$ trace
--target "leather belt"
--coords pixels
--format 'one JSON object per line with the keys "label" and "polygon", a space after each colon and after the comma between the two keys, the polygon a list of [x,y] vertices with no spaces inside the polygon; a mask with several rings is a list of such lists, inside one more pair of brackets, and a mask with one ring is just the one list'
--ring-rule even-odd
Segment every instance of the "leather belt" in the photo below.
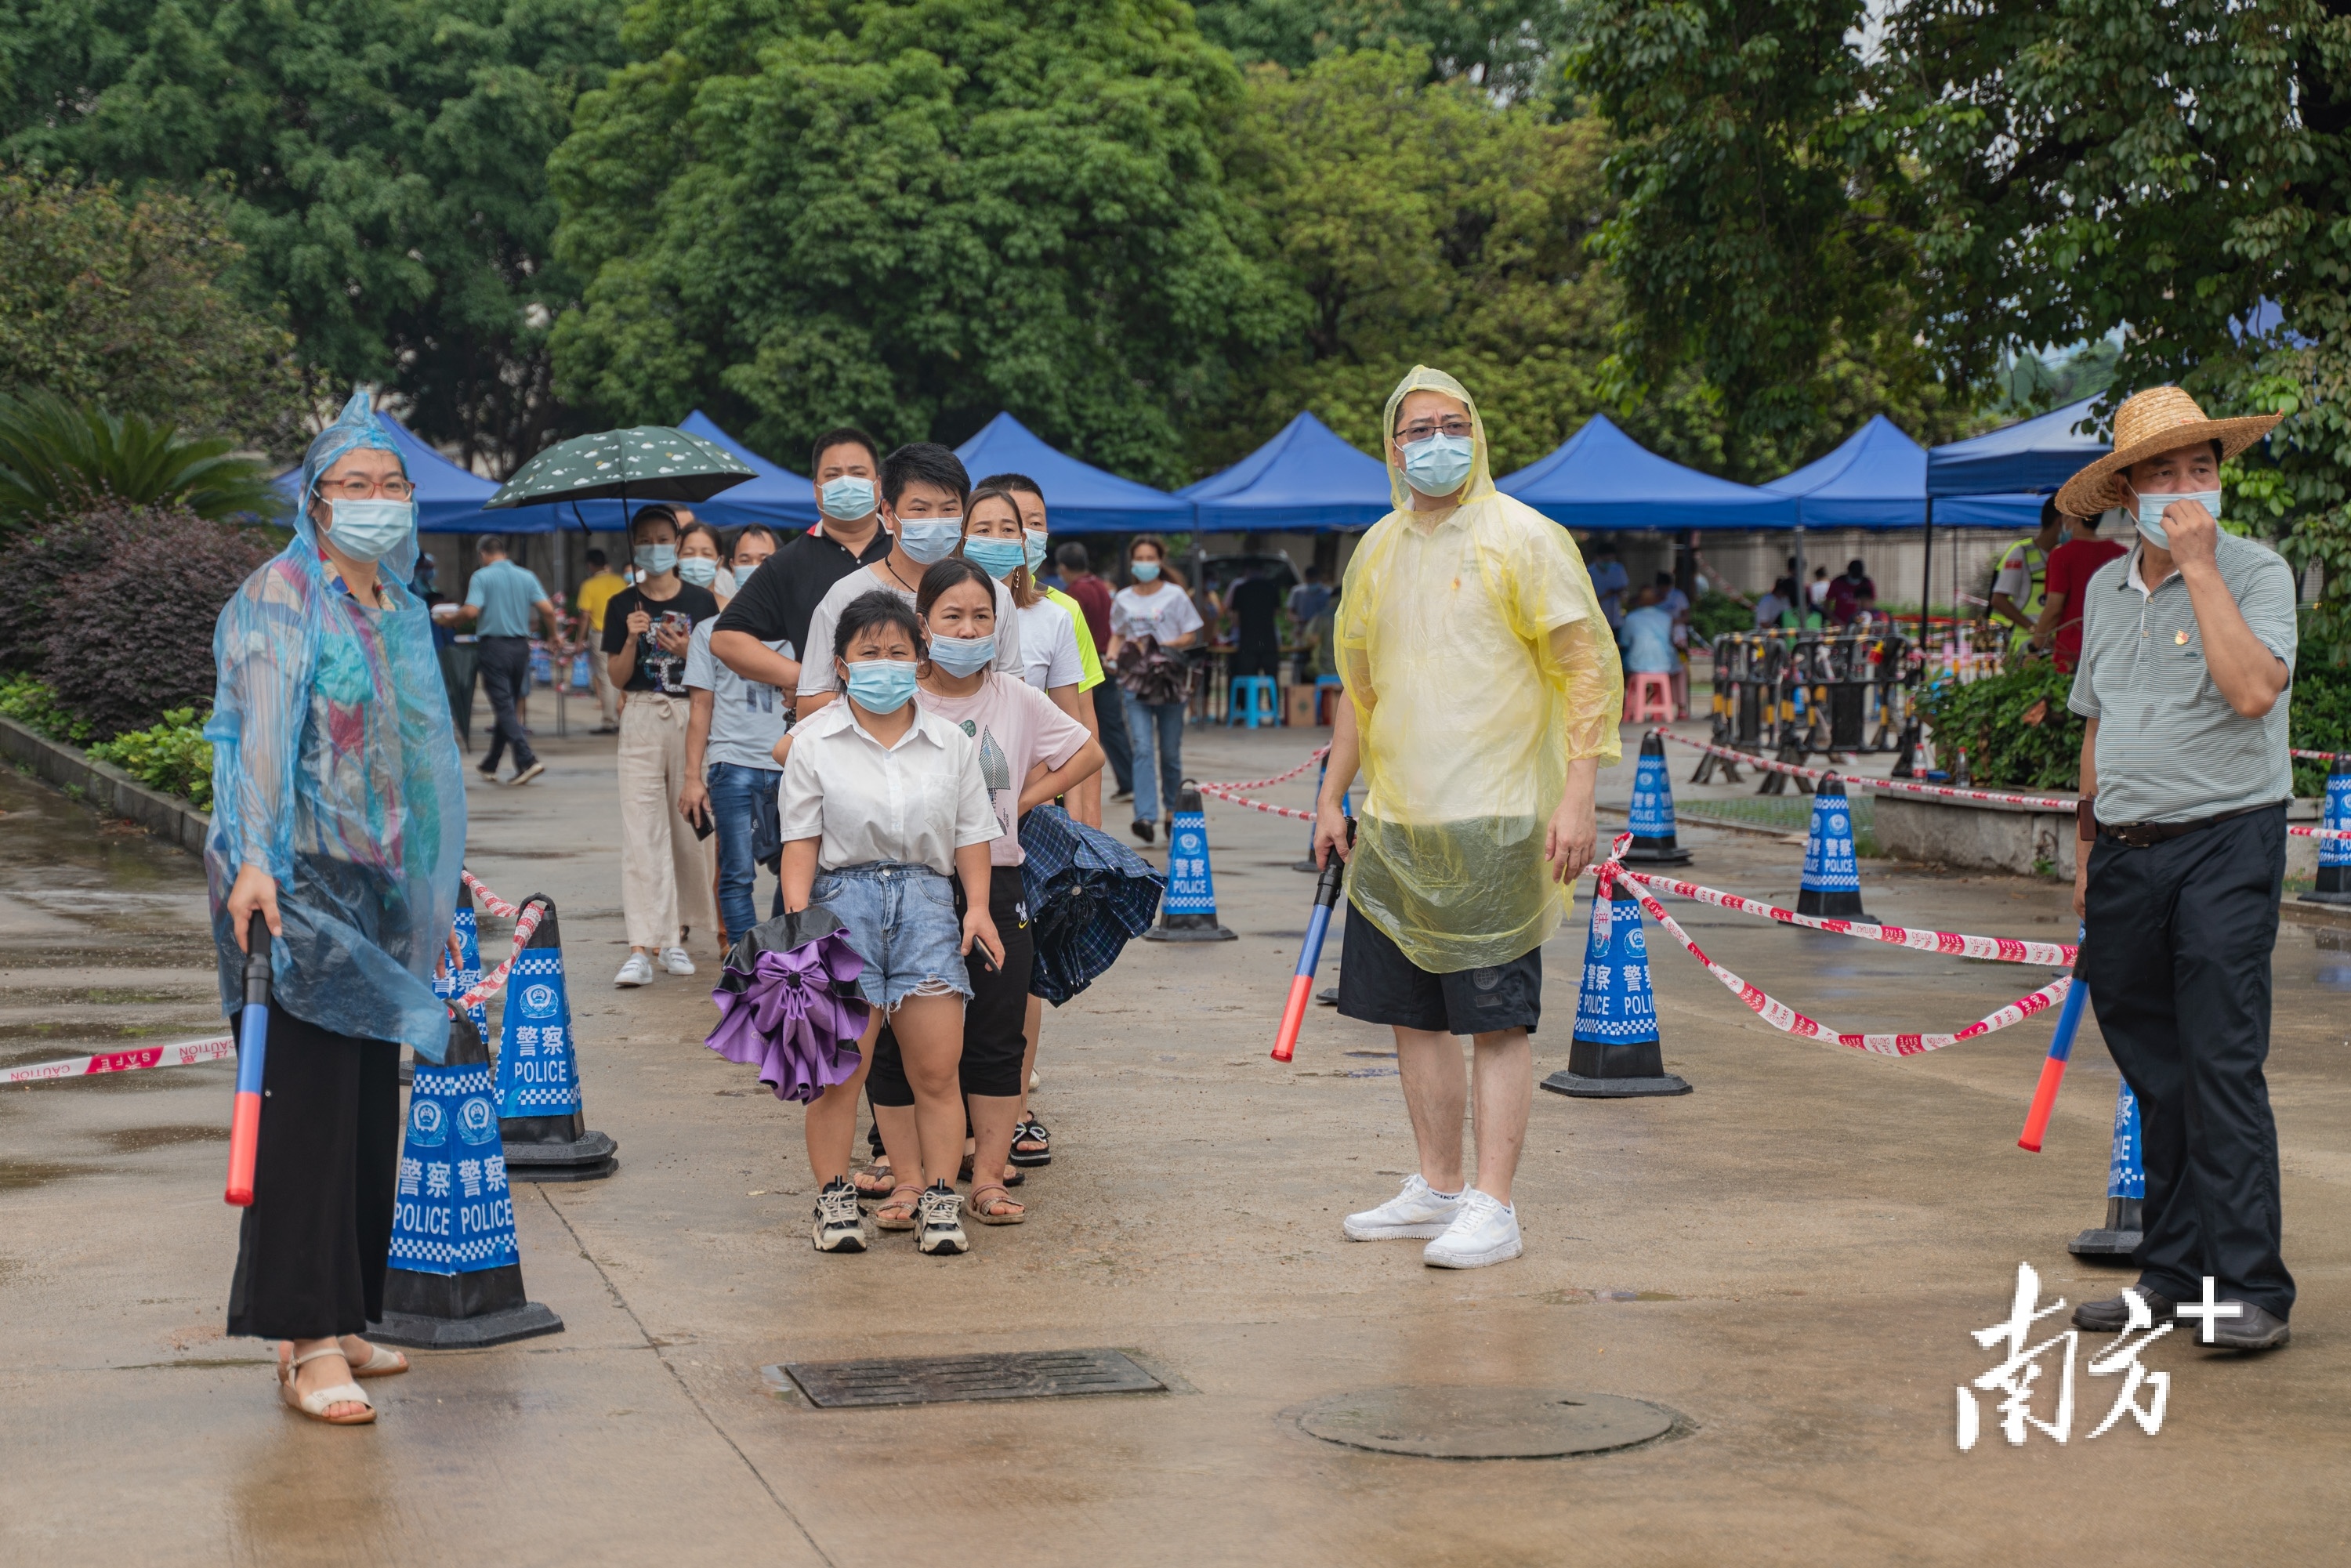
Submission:
{"label": "leather belt", "polygon": [[2186,836],[2228,821],[2255,812],[2273,809],[2280,802],[2271,802],[2239,809],[2198,819],[2169,822],[2098,823],[2098,831],[2130,847],[2144,848]]}

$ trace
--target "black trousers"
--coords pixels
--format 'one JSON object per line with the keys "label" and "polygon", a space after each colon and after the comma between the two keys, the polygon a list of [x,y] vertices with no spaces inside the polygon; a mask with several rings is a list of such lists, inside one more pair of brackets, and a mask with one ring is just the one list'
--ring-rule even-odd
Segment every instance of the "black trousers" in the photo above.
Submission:
{"label": "black trousers", "polygon": [[270,1012],[253,1205],[244,1211],[226,1328],[231,1335],[279,1339],[313,1339],[361,1332],[382,1314],[401,1129],[397,1044],[338,1036],[272,1006]]}
{"label": "black trousers", "polygon": [[[973,995],[966,1004],[959,1081],[962,1092],[987,1097],[1017,1097],[1022,1091],[1026,1006],[1034,961],[1033,932],[1027,916],[1019,866],[995,866],[990,878],[990,913],[1005,952],[1005,963],[991,970],[980,958],[977,944],[967,962]],[[912,1106],[915,1101],[894,1033],[886,1024],[877,1038],[867,1085],[870,1103],[880,1106]]]}
{"label": "black trousers", "polygon": [[480,768],[495,774],[506,747],[511,747],[517,772],[529,768],[537,759],[520,724],[517,710],[519,701],[528,693],[530,645],[527,637],[483,636],[476,644],[483,687],[493,709],[494,724],[487,753]]}
{"label": "black trousers", "polygon": [[1100,738],[1120,792],[1133,791],[1133,749],[1125,721],[1123,693],[1114,679],[1106,679],[1092,689],[1092,696],[1097,718]]}
{"label": "black trousers", "polygon": [[2263,1072],[2269,1043],[2273,990],[2272,965],[2285,857],[2285,807],[2281,803],[2146,849],[2102,836],[2091,853],[2081,967],[2108,1049],[2140,1102],[2146,1175],[2143,1241],[2136,1257],[2144,1284],[2170,1300],[2201,1300],[2203,1278],[2214,1279],[2216,1299],[2241,1299],[2285,1319],[2296,1291],[2283,1260],[2278,1144]]}

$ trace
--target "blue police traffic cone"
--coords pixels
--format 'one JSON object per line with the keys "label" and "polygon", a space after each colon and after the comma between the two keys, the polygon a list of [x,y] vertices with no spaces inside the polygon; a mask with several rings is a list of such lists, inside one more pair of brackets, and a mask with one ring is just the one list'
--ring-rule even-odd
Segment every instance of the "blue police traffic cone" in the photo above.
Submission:
{"label": "blue police traffic cone", "polygon": [[[2300,895],[2302,901],[2337,904],[2351,904],[2351,840],[2324,839],[2319,841],[2317,872],[2313,890]],[[2351,756],[2338,754],[2334,758],[2327,781],[2323,825],[2329,830],[2351,830]]]}
{"label": "blue police traffic cone", "polygon": [[542,894],[528,900],[545,905],[545,914],[509,974],[503,1013],[497,1078],[498,1113],[507,1165],[516,1179],[537,1182],[573,1182],[602,1178],[617,1169],[616,1143],[603,1133],[586,1130],[556,909]]}
{"label": "blue police traffic cone", "polygon": [[1629,889],[1618,883],[1607,897],[1595,896],[1568,1067],[1543,1079],[1541,1088],[1572,1097],[1611,1098],[1680,1095],[1692,1092],[1688,1082],[1664,1071],[1640,904]]}
{"label": "blue police traffic cone", "polygon": [[2083,1230],[2067,1248],[2073,1255],[2088,1258],[2132,1258],[2141,1241],[2145,1177],[2141,1144],[2141,1124],[2137,1103],[2126,1080],[2119,1085],[2115,1118],[2105,1226]]}
{"label": "blue police traffic cone", "polygon": [[1627,863],[1674,865],[1687,863],[1693,856],[1677,844],[1674,804],[1661,734],[1652,730],[1641,742],[1629,811],[1632,842],[1621,859]]}
{"label": "blue police traffic cone", "polygon": [[417,1064],[396,1180],[396,1202],[381,1322],[368,1324],[367,1337],[390,1344],[424,1349],[476,1348],[561,1331],[564,1323],[549,1308],[528,1300],[522,1279],[506,1160],[501,1152],[488,1054],[467,1016],[453,1017],[449,1051],[443,1064]]}
{"label": "blue police traffic cone", "polygon": [[[434,994],[445,1000],[453,1000],[478,984],[482,977],[477,919],[470,890],[460,883],[453,926],[462,955],[462,962],[454,973],[436,977],[434,984]],[[485,1004],[477,1002],[466,1010],[478,1038],[486,1040],[490,1034]]]}
{"label": "blue police traffic cone", "polygon": [[1179,791],[1172,819],[1166,891],[1161,904],[1161,923],[1144,934],[1144,940],[1179,942],[1234,941],[1238,935],[1218,923],[1202,796],[1188,781]]}
{"label": "blue police traffic cone", "polygon": [[1870,922],[1862,906],[1849,802],[1842,780],[1833,772],[1822,778],[1815,794],[1797,905],[1798,914],[1824,918]]}

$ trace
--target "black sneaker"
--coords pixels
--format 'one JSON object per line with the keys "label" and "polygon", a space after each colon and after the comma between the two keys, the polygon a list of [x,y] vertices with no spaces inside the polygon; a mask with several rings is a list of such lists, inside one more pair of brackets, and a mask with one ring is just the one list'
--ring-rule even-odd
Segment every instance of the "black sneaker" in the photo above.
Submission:
{"label": "black sneaker", "polygon": [[[2119,1333],[2128,1326],[2129,1308],[2124,1293],[2114,1297],[2081,1302],[2071,1316],[2074,1326],[2088,1332]],[[2176,1307],[2172,1301],[2142,1284],[2125,1288],[2129,1295],[2136,1295],[2147,1306],[2152,1325],[2158,1325],[2174,1321]]]}
{"label": "black sneaker", "polygon": [[867,1229],[852,1185],[844,1177],[836,1177],[822,1188],[815,1204],[812,1241],[819,1251],[859,1253],[867,1249]]}
{"label": "black sneaker", "polygon": [[1152,822],[1138,819],[1132,823],[1132,832],[1142,843],[1148,844],[1153,843],[1155,831]]}
{"label": "black sneaker", "polygon": [[961,1255],[968,1250],[968,1239],[960,1220],[961,1197],[944,1182],[937,1182],[922,1193],[918,1205],[919,1222],[916,1241],[918,1250],[925,1255],[943,1256]]}

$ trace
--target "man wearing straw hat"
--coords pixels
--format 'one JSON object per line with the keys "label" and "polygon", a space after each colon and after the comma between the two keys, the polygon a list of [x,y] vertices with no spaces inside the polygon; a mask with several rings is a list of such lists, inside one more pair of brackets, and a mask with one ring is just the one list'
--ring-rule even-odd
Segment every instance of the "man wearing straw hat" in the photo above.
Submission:
{"label": "man wearing straw hat", "polygon": [[2146,1188],[2139,1281],[2124,1294],[2077,1308],[2075,1324],[2095,1332],[2123,1330],[2135,1293],[2157,1323],[2172,1319],[2179,1302],[2223,1301],[2208,1343],[2240,1351],[2283,1347],[2295,1286],[2283,1260],[2278,1144],[2264,1080],[2290,777],[2287,699],[2296,650],[2295,579],[2275,551],[2220,529],[2220,462],[2261,440],[2281,416],[2210,420],[2184,390],[2168,385],[2136,393],[2116,411],[2114,451],[2071,478],[2056,497],[2061,511],[2088,517],[2119,506],[2137,522],[2135,548],[2095,571],[2083,592],[2082,653],[2069,706],[2085,717],[2075,904],[2086,928],[2079,967],[2109,1049],[2141,1103]]}

